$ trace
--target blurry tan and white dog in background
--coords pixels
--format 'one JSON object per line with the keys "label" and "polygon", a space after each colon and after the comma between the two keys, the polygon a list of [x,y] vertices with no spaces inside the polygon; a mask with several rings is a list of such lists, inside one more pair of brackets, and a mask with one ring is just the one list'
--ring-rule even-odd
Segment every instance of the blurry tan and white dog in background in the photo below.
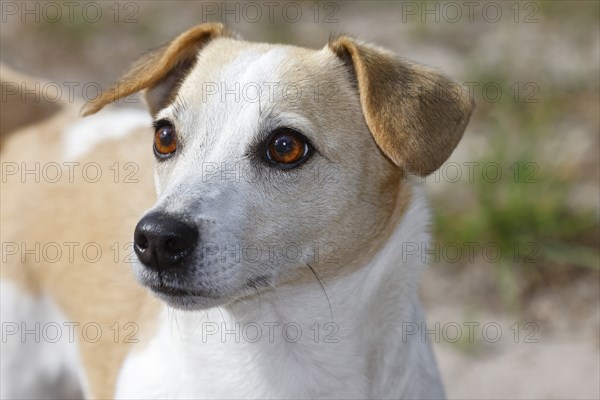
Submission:
{"label": "blurry tan and white dog in background", "polygon": [[[19,92],[31,89],[25,79],[3,68],[2,185],[2,397],[171,398],[437,398],[445,396],[431,348],[416,335],[403,335],[404,323],[419,323],[424,319],[417,292],[423,257],[402,253],[402,242],[427,243],[429,216],[422,190],[409,175],[429,175],[449,157],[464,132],[474,104],[460,87],[432,69],[410,63],[381,48],[344,36],[335,37],[321,50],[241,41],[219,24],[203,24],[186,31],[166,45],[142,57],[117,84],[84,107],[84,115],[94,114],[111,102],[144,89],[151,116],[136,110],[107,111],[78,120],[78,105],[54,102],[34,102]],[[56,182],[54,168],[74,168]],[[314,91],[323,82],[327,96]],[[245,177],[231,177],[232,171],[245,171]],[[37,162],[41,179],[34,179]],[[107,178],[96,180],[97,170]]]}

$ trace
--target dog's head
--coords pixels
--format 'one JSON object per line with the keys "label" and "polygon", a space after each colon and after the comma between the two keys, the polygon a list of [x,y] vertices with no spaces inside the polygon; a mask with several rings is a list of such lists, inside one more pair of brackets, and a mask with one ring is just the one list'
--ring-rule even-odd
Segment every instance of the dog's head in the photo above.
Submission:
{"label": "dog's head", "polygon": [[398,219],[405,174],[427,175],[444,163],[460,140],[473,108],[473,102],[463,89],[434,70],[410,63],[380,48],[341,35],[320,50],[247,42],[231,37],[220,24],[204,24],[187,31],[163,47],[141,58],[119,82],[87,105],[84,114],[94,113],[110,102],[144,89],[147,102],[155,120],[154,136],[148,136],[148,149],[156,155],[155,180],[159,199],[135,229],[135,249],[141,262],[134,267],[138,279],[171,305],[182,308],[195,309],[222,304],[270,286],[301,279],[310,267],[324,276],[337,276],[361,265],[388,237]]}

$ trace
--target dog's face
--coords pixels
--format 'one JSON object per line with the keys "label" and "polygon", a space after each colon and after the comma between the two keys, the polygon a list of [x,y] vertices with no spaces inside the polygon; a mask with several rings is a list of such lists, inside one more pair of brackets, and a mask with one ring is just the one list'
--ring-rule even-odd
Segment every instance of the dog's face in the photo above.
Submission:
{"label": "dog's face", "polygon": [[[375,237],[382,232],[395,203],[400,170],[381,155],[362,117],[359,97],[342,62],[328,49],[315,51],[286,47],[235,42],[230,39],[216,39],[204,48],[195,66],[184,80],[173,102],[157,113],[157,135],[166,133],[176,138],[176,150],[165,157],[158,153],[156,165],[156,177],[159,199],[150,212],[164,214],[183,222],[198,232],[194,249],[185,257],[182,265],[161,272],[162,285],[177,287],[202,296],[176,297],[163,293],[163,297],[175,304],[183,300],[185,304],[239,297],[268,285],[295,278],[295,270],[310,271],[308,264],[322,274],[331,269],[347,268],[359,254],[367,252]],[[150,286],[159,285],[158,273],[138,264],[136,271],[142,281]]]}
{"label": "dog's face", "polygon": [[[402,62],[380,49],[342,38],[317,51],[282,45],[255,44],[227,38],[219,25],[201,25],[183,35],[136,66],[126,79],[137,80],[136,90],[147,88],[147,98],[155,119],[154,152],[156,157],[155,180],[159,199],[135,228],[135,246],[140,262],[134,266],[136,277],[170,305],[181,308],[199,309],[222,304],[274,285],[298,281],[317,270],[321,276],[343,275],[365,263],[370,255],[385,242],[397,220],[405,171],[423,175],[437,168],[447,158],[461,136],[473,106],[465,94],[433,71]],[[111,92],[112,101],[129,93]],[[111,100],[100,100],[91,113]],[[446,93],[431,92],[434,85],[436,90],[445,89]]]}

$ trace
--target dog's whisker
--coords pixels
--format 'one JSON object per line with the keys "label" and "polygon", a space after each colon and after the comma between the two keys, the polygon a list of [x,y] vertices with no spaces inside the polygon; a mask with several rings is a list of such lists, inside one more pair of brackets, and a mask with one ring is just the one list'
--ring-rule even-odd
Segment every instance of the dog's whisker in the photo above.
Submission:
{"label": "dog's whisker", "polygon": [[251,279],[247,279],[248,285],[250,287],[254,288],[255,292],[256,292],[256,296],[248,289],[243,289],[248,291],[248,296],[250,296],[257,297],[259,302],[258,310],[262,309],[262,301],[261,297],[260,292],[255,282]]}
{"label": "dog's whisker", "polygon": [[239,302],[246,305],[250,306],[258,310],[260,309],[255,305],[251,303],[241,299],[245,298],[243,297],[247,297],[246,295],[242,295],[242,296],[235,298],[234,297],[234,301]]}
{"label": "dog's whisker", "polygon": [[194,327],[191,331],[189,336],[192,337],[193,337],[196,332],[202,323],[202,319],[200,314],[196,315],[195,316],[196,323]]}
{"label": "dog's whisker", "polygon": [[259,303],[259,309],[262,309],[262,301],[259,289],[257,288],[256,284],[253,284],[253,286],[256,291],[258,297]]}
{"label": "dog's whisker", "polygon": [[167,311],[169,323],[169,328],[172,333],[173,330],[173,320],[174,308],[167,305]]}
{"label": "dog's whisker", "polygon": [[221,307],[217,307],[217,309],[219,312],[221,316],[223,323],[226,323],[226,320],[222,311]]}
{"label": "dog's whisker", "polygon": [[175,308],[173,313],[175,324],[176,325],[179,336],[181,339],[181,332],[177,317],[177,311]]}
{"label": "dog's whisker", "polygon": [[325,288],[324,282],[322,280],[311,265],[307,263],[306,264],[316,278],[320,285],[326,297],[329,307],[331,319],[332,323],[334,320],[332,308],[329,296],[326,291]]}

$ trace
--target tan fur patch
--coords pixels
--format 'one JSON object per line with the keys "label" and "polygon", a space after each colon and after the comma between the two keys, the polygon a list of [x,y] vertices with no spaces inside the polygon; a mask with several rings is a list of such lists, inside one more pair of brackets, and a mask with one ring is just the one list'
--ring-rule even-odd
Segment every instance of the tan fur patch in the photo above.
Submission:
{"label": "tan fur patch", "polygon": [[315,272],[325,285],[341,277],[347,276],[368,264],[373,258],[384,246],[388,242],[394,231],[400,222],[412,198],[412,189],[410,185],[398,178],[400,173],[397,174],[391,174],[388,179],[384,179],[381,186],[382,192],[386,192],[384,205],[378,212],[388,218],[376,236],[372,238],[373,246],[363,249],[356,249],[352,262],[342,265],[337,265],[334,267],[312,266],[312,270],[308,268],[303,268],[296,271],[283,283],[296,285],[299,284],[315,284],[316,277]]}
{"label": "tan fur patch", "polygon": [[[86,380],[93,398],[112,398],[119,368],[134,342],[152,335],[154,319],[160,303],[137,284],[127,262],[135,224],[146,209],[152,205],[155,197],[153,189],[151,139],[152,132],[148,127],[124,138],[102,143],[84,158],[78,161],[80,165],[70,183],[65,171],[60,182],[52,183],[43,178],[36,182],[34,176],[19,177],[11,176],[1,184],[2,204],[1,208],[3,243],[15,243],[28,249],[40,249],[22,259],[23,250],[16,255],[8,256],[1,270],[2,280],[7,279],[33,295],[44,294],[50,296],[65,313],[69,321],[79,323],[75,332],[86,374]],[[34,126],[10,137],[3,155],[3,162],[24,163],[31,170],[36,162],[42,168],[51,162],[61,164],[62,145],[61,132],[65,124],[74,121],[76,110],[72,111],[42,126]],[[86,180],[82,174],[82,166],[97,162],[102,172],[102,179],[95,183],[89,182],[92,174]],[[127,162],[133,163],[138,170],[132,178],[139,182],[126,183],[123,165]],[[52,262],[54,255],[44,255],[43,248],[52,243],[62,249],[60,260]],[[85,245],[101,249],[101,257],[95,261],[95,251],[90,250],[87,261],[82,250]],[[67,242],[74,243],[73,262],[69,262]],[[116,183],[114,171],[109,168],[118,162],[120,175]],[[96,329],[94,323],[101,328],[101,336],[95,341]],[[91,323],[86,341],[82,328]]]}
{"label": "tan fur patch", "polygon": [[329,46],[354,72],[357,82],[364,115],[368,126],[380,148],[393,162],[407,170],[424,176],[436,170],[450,155],[460,140],[474,108],[474,102],[464,88],[433,69],[417,65],[398,58],[389,52],[372,45],[363,43],[345,36],[330,41]]}

